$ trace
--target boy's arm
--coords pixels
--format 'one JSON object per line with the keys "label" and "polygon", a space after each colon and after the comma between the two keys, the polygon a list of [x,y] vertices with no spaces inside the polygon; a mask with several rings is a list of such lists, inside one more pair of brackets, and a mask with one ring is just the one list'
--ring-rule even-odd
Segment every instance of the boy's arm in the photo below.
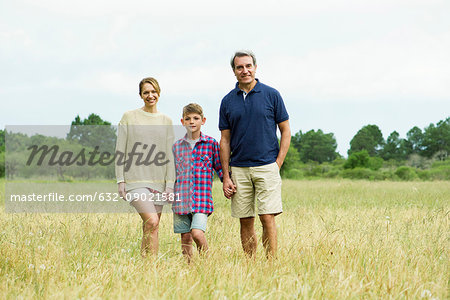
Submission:
{"label": "boy's arm", "polygon": [[218,142],[214,140],[213,147],[213,167],[221,181],[223,182],[223,172],[220,160],[220,150]]}

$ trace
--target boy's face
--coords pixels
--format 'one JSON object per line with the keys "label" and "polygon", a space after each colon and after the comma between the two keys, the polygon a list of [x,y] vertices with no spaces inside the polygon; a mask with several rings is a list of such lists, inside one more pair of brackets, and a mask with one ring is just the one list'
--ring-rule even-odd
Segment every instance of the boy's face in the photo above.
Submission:
{"label": "boy's face", "polygon": [[181,121],[182,125],[186,128],[189,133],[195,133],[200,132],[201,128],[202,125],[205,124],[206,118],[205,118],[200,115],[196,113],[192,113],[185,115]]}

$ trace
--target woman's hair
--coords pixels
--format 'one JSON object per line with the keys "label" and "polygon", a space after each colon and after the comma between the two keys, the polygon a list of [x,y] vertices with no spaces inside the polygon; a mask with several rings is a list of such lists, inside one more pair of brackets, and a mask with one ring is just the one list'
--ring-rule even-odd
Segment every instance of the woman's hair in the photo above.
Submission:
{"label": "woman's hair", "polygon": [[151,77],[147,77],[147,78],[142,79],[139,84],[139,94],[140,96],[142,92],[142,88],[145,83],[147,83],[151,84],[158,94],[159,96],[161,91],[159,84],[155,78]]}

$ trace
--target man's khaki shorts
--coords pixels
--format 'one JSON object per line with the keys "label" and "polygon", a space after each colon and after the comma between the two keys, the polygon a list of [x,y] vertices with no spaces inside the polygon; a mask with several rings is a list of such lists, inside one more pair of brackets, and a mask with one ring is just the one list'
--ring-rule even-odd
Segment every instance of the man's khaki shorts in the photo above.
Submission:
{"label": "man's khaki shorts", "polygon": [[231,199],[231,213],[233,217],[240,218],[255,217],[255,203],[257,203],[258,211],[258,215],[271,214],[277,215],[282,212],[281,185],[281,179],[278,164],[275,162],[270,164],[256,167],[230,167],[232,172],[231,176],[233,181],[236,186],[236,192]]}

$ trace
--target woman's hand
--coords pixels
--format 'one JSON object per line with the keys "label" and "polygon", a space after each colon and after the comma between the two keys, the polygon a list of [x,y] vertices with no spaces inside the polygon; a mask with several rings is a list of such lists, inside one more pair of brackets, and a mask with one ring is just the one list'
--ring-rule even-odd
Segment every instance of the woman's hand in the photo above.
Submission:
{"label": "woman's hand", "polygon": [[125,189],[126,185],[125,182],[122,182],[118,183],[118,192],[120,197],[124,200],[126,200],[126,193]]}
{"label": "woman's hand", "polygon": [[169,188],[167,187],[164,192],[166,194],[167,202],[171,204],[173,204],[174,200],[174,193],[173,195],[174,190],[173,188]]}

